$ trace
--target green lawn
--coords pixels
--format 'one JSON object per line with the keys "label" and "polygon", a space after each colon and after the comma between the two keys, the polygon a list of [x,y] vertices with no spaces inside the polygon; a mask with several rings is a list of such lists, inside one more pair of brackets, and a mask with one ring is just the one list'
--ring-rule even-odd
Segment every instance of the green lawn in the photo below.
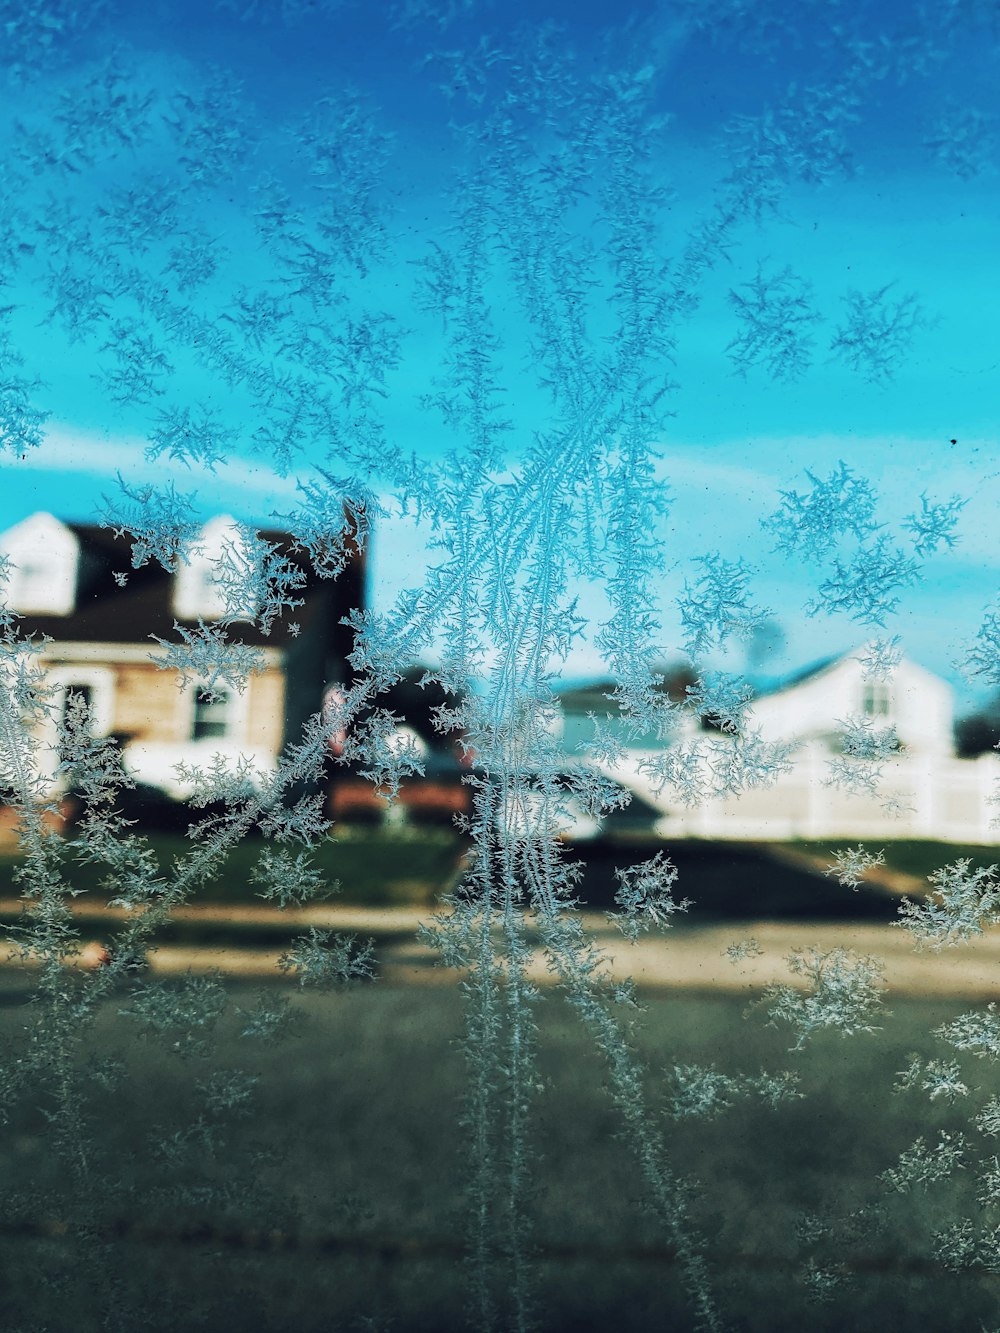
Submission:
{"label": "green lawn", "polygon": [[[374,985],[326,996],[293,996],[299,1033],[272,1046],[241,1041],[233,1006],[253,1010],[255,994],[235,985],[206,1052],[178,1057],[174,1030],[148,1042],[109,1004],[88,1059],[121,1057],[128,1076],[113,1092],[96,1083],[89,1111],[96,1146],[83,1199],[69,1190],[42,1116],[29,1105],[16,1110],[1,1147],[4,1328],[85,1332],[107,1328],[286,1330],[438,1330],[464,1327],[463,1239],[468,1233],[459,1117],[464,1083],[459,997],[449,988]],[[676,1168],[700,1181],[693,1201],[730,1325],[746,1333],[903,1331],[971,1333],[1000,1323],[1000,1282],[948,1272],[932,1260],[931,1234],[963,1213],[979,1218],[973,1173],[902,1196],[881,1192],[875,1180],[920,1135],[967,1126],[970,1106],[930,1103],[921,1092],[894,1093],[891,1086],[912,1052],[932,1050],[927,1031],[959,1011],[956,1005],[902,1000],[879,1034],[844,1040],[830,1034],[791,1057],[787,1040],[732,997],[656,996],[637,1040],[649,1066],[651,1102],[663,1107],[670,1068],[695,1062],[747,1074],[795,1065],[805,1098],[777,1108],[740,1104],[707,1123],[663,1119]],[[532,1207],[542,1328],[568,1333],[693,1328],[667,1242],[642,1208],[643,1184],[605,1086],[605,1067],[564,1002],[547,996],[539,1007],[542,1089],[534,1101],[535,1192]],[[250,1114],[233,1119],[227,1146],[207,1147],[205,1099],[196,1086],[214,1070],[250,1070],[260,1078]],[[801,1278],[812,1253],[844,1278],[825,1305],[810,1304]],[[877,1203],[860,1225],[810,1245],[800,1235],[803,1224],[818,1213],[832,1221]],[[15,1052],[21,1012],[12,995],[0,1009],[0,1044]],[[972,1060],[965,1071],[971,1082],[997,1085],[994,1072]]]}
{"label": "green lawn", "polygon": [[[353,906],[430,905],[453,883],[466,843],[453,831],[429,828],[390,830],[362,827],[339,829],[336,838],[320,846],[314,860],[330,884],[340,883],[334,901]],[[803,873],[764,858],[753,845],[696,839],[663,844],[680,870],[684,893],[695,900],[696,910],[740,915],[857,914],[863,909],[860,897],[842,893],[833,881],[814,875],[803,881]],[[1000,862],[1000,848],[921,841],[867,843],[869,851],[884,848],[888,867],[922,878],[959,857],[969,857],[977,867]],[[599,908],[611,907],[615,883],[614,868],[653,854],[654,842],[637,847],[597,843],[572,848],[570,855],[584,859],[585,871],[580,889],[581,897]],[[198,889],[197,902],[255,902],[258,889],[251,881],[251,871],[265,844],[249,838],[234,849],[217,878]],[[68,874],[73,885],[95,898],[107,896],[102,884],[105,872],[99,867],[77,863],[70,856]],[[149,840],[163,868],[190,853],[193,844],[182,836],[159,833]],[[832,840],[780,844],[830,862],[835,852],[858,843]],[[0,856],[0,897],[16,896],[18,889],[11,876],[17,859],[9,852]]]}
{"label": "green lawn", "polygon": [[[396,835],[376,830],[360,829],[339,834],[337,838],[321,845],[313,860],[331,886],[339,881],[336,902],[376,906],[409,903],[422,905],[433,902],[452,881],[465,845],[454,832],[434,829]],[[218,877],[198,890],[197,902],[253,902],[260,887],[251,882],[251,872],[266,843],[248,838],[234,848]],[[74,887],[101,898],[108,895],[102,884],[107,872],[99,866],[79,863],[69,855],[67,877]],[[149,842],[164,870],[192,851],[192,842],[181,836],[161,833],[150,835]],[[9,852],[0,859],[0,897],[17,895],[18,889],[12,875],[18,859]]]}

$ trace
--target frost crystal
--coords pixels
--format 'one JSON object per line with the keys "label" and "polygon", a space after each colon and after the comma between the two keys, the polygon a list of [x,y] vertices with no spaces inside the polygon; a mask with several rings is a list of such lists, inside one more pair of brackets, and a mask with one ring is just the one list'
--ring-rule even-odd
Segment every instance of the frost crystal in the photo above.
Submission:
{"label": "frost crystal", "polygon": [[917,332],[927,326],[928,321],[915,294],[909,293],[894,301],[889,298],[891,284],[870,292],[850,291],[844,299],[847,310],[846,320],[836,331],[830,346],[835,355],[870,382],[880,384],[890,381],[908,353]]}
{"label": "frost crystal", "polygon": [[985,1010],[967,1012],[951,1022],[937,1029],[935,1034],[959,1050],[973,1054],[980,1058],[1000,1059],[1000,1016],[997,1012],[995,1003],[990,1003]]}
{"label": "frost crystal", "polygon": [[728,946],[724,953],[733,963],[737,964],[749,959],[763,956],[764,952],[755,938],[751,937],[740,941],[737,941]]}
{"label": "frost crystal", "polygon": [[931,127],[924,141],[925,146],[946,169],[962,179],[968,180],[987,172],[996,172],[997,118],[974,107],[962,107],[951,103],[943,112]]}
{"label": "frost crystal", "polygon": [[900,1081],[895,1085],[898,1090],[906,1090],[916,1087],[928,1092],[932,1101],[941,1098],[950,1103],[961,1097],[969,1096],[970,1089],[961,1077],[961,1072],[957,1062],[949,1061],[930,1060],[925,1063],[918,1057],[914,1056],[906,1070],[900,1072]]}
{"label": "frost crystal", "polygon": [[957,495],[952,496],[945,502],[931,502],[925,493],[921,493],[921,510],[908,516],[904,526],[912,533],[915,551],[918,556],[933,554],[942,546],[953,548],[958,540],[956,530],[961,511],[969,501]]}
{"label": "frost crystal", "polygon": [[883,627],[886,621],[898,608],[902,591],[914,585],[919,577],[919,564],[886,536],[882,535],[865,545],[860,546],[850,559],[833,557],[830,576],[819,586],[818,597],[808,604],[807,611],[811,616],[841,612],[862,623]]}
{"label": "frost crystal", "polygon": [[899,635],[893,635],[888,638],[872,640],[858,659],[862,667],[863,679],[867,682],[886,682],[890,680],[902,659],[902,645]]}
{"label": "frost crystal", "polygon": [[279,957],[278,965],[281,970],[293,974],[301,986],[327,987],[353,980],[370,979],[373,975],[373,948],[371,940],[360,946],[354,936],[340,936],[331,931],[321,931],[311,927],[310,932]]}
{"label": "frost crystal", "polygon": [[936,950],[945,946],[965,942],[983,932],[984,926],[1000,922],[1000,885],[997,881],[998,868],[994,866],[972,870],[970,858],[961,858],[933,873],[928,879],[934,891],[924,902],[916,902],[904,897],[899,910],[899,920],[893,924],[904,926],[911,931],[920,944],[926,944]]}
{"label": "frost crystal", "polygon": [[730,1108],[739,1086],[736,1080],[720,1073],[714,1068],[687,1066],[674,1066],[672,1073],[673,1092],[670,1104],[670,1113],[677,1119],[692,1117],[711,1118]]}
{"label": "frost crystal", "polygon": [[874,853],[867,852],[860,843],[856,849],[847,848],[833,854],[835,859],[825,873],[836,878],[842,886],[857,890],[869,871],[874,868],[885,865],[885,851]]}
{"label": "frost crystal", "polygon": [[199,526],[195,517],[193,494],[179,494],[171,483],[159,490],[151,484],[138,487],[130,486],[118,473],[119,497],[104,497],[103,522],[119,536],[131,536],[133,543],[132,564],[137,570],[154,558],[169,572],[174,572],[196,535]]}
{"label": "frost crystal", "polygon": [[752,281],[729,293],[729,299],[740,321],[742,331],[726,348],[738,373],[745,376],[751,368],[762,364],[772,379],[791,381],[800,377],[810,366],[813,341],[809,331],[820,319],[811,307],[811,292],[808,284],[787,268],[766,277],[761,267]]}
{"label": "frost crystal", "polygon": [[224,625],[199,619],[195,627],[186,627],[174,621],[174,630],[181,642],[171,642],[150,634],[163,651],[149,654],[150,660],[162,669],[176,669],[181,690],[195,686],[207,700],[221,698],[221,690],[228,686],[241,693],[245,690],[250,676],[263,670],[264,657],[261,650],[229,639]]}
{"label": "frost crystal", "polygon": [[976,638],[973,642],[967,645],[965,656],[961,664],[968,677],[983,677],[987,683],[995,687],[1000,685],[1000,607],[991,607],[987,611]]}
{"label": "frost crystal", "polygon": [[984,1134],[1000,1138],[1000,1097],[994,1096],[987,1101],[981,1109],[975,1121],[977,1127]]}
{"label": "frost crystal", "polygon": [[804,979],[807,989],[799,990],[787,985],[768,986],[760,1002],[768,1008],[770,1025],[788,1023],[796,1030],[797,1038],[792,1050],[802,1049],[809,1038],[826,1028],[839,1031],[843,1036],[879,1030],[871,1020],[881,1011],[885,986],[882,966],[875,958],[858,956],[840,947],[827,951],[812,948],[792,953],[787,960],[792,973]]}
{"label": "frost crystal", "polygon": [[825,481],[807,470],[806,474],[813,488],[804,494],[794,491],[781,491],[782,504],[772,515],[762,521],[762,527],[776,537],[776,549],[791,554],[799,553],[812,558],[822,558],[833,550],[840,538],[849,534],[860,540],[875,532],[878,526],[875,521],[877,496],[869,482],[855,474],[842,460]]}
{"label": "frost crystal", "polygon": [[625,936],[634,942],[640,934],[654,926],[667,927],[673,914],[687,910],[691,900],[675,901],[672,891],[677,878],[677,870],[662,853],[657,853],[651,860],[636,866],[615,870],[620,885],[614,897],[622,915],[611,917]]}
{"label": "frost crystal", "polygon": [[147,457],[154,461],[163,454],[189,465],[194,462],[213,470],[216,464],[225,461],[235,439],[235,433],[222,427],[219,418],[206,408],[173,407],[159,414],[147,450]]}
{"label": "frost crystal", "polygon": [[923,1137],[918,1138],[912,1146],[901,1154],[897,1166],[886,1171],[881,1177],[887,1187],[896,1192],[904,1193],[918,1186],[924,1186],[942,1181],[966,1165],[964,1154],[967,1148],[967,1142],[962,1134],[952,1134],[942,1131],[935,1146],[930,1148]]}
{"label": "frost crystal", "polygon": [[699,574],[693,584],[686,583],[678,602],[685,633],[685,648],[692,657],[699,657],[712,647],[722,647],[730,637],[748,638],[772,618],[773,612],[754,606],[750,599],[749,581],[753,571],[741,561],[729,562],[714,554],[698,558]]}

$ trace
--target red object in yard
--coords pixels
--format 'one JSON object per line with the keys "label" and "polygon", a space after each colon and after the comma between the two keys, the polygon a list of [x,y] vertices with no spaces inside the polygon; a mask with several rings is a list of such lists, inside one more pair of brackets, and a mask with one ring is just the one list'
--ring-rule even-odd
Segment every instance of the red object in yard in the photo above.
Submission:
{"label": "red object in yard", "polygon": [[78,957],[79,966],[87,970],[96,970],[111,963],[111,954],[107,947],[99,941],[89,941],[79,952]]}
{"label": "red object in yard", "polygon": [[459,783],[450,783],[420,780],[402,782],[400,790],[400,800],[415,816],[423,813],[439,815],[467,813],[469,805],[469,788]]}
{"label": "red object in yard", "polygon": [[344,819],[349,821],[352,816],[360,815],[364,818],[370,818],[374,815],[381,816],[385,809],[385,802],[379,799],[371,782],[359,779],[348,778],[335,780],[331,785],[326,804],[326,816],[334,820]]}
{"label": "red object in yard", "polygon": [[[469,813],[470,793],[468,788],[459,782],[413,779],[404,781],[400,785],[398,803],[418,822],[425,818],[434,821],[448,819],[451,815]],[[385,814],[387,805],[370,782],[355,778],[338,778],[331,783],[326,802],[326,816],[335,821],[339,819],[349,822],[353,817],[368,820]]]}
{"label": "red object in yard", "polygon": [[324,693],[322,704],[323,719],[331,726],[327,738],[327,747],[336,758],[343,754],[346,742],[346,729],[343,724],[342,717],[346,696],[338,685],[330,685]]}

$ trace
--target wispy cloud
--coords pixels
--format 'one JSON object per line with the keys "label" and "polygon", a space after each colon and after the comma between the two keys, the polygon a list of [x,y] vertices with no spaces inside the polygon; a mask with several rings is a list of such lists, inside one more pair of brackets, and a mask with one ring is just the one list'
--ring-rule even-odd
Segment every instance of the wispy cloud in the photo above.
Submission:
{"label": "wispy cloud", "polygon": [[111,438],[57,425],[48,432],[41,446],[16,464],[19,474],[34,472],[83,475],[109,485],[119,472],[126,481],[137,484],[173,482],[179,489],[194,490],[207,508],[214,508],[237,501],[242,509],[259,509],[262,501],[285,501],[296,494],[296,478],[281,476],[265,463],[236,457],[213,470],[198,464],[188,465],[176,459],[147,459],[144,441],[127,438]]}

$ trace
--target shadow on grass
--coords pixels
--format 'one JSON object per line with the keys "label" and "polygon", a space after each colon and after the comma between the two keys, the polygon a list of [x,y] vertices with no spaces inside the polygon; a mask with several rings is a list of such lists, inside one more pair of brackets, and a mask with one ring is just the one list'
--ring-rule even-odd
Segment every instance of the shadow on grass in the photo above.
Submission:
{"label": "shadow on grass", "polygon": [[897,915],[899,898],[879,886],[865,884],[853,892],[818,870],[786,863],[765,844],[748,844],[687,839],[668,843],[650,840],[619,843],[596,841],[583,848],[584,873],[577,893],[587,907],[611,909],[616,886],[615,869],[651,858],[659,850],[665,851],[678,870],[677,896],[692,899],[689,918],[834,920],[838,921],[892,921]]}

